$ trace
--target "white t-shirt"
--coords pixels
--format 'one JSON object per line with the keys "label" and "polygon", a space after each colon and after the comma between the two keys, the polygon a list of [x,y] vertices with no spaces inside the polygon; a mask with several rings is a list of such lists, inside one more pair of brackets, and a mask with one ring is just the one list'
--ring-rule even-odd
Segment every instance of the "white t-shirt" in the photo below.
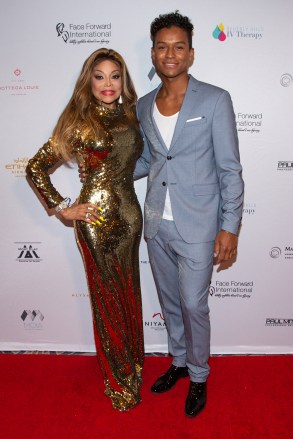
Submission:
{"label": "white t-shirt", "polygon": [[[158,128],[167,148],[169,149],[173,136],[178,117],[179,112],[173,115],[169,116],[165,116],[160,113],[155,102],[153,116]],[[163,218],[167,220],[173,220],[172,210],[171,206],[171,202],[168,188],[167,188]]]}

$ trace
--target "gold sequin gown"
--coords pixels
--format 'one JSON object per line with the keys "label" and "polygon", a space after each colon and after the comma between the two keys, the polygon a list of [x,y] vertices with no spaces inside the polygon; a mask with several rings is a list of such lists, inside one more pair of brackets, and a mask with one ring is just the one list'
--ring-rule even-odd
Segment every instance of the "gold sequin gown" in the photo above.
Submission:
{"label": "gold sequin gown", "polygon": [[[111,398],[113,407],[124,412],[140,402],[141,371],[143,364],[143,338],[142,315],[138,254],[142,228],[142,213],[134,190],[133,173],[136,161],[142,152],[143,144],[138,128],[129,125],[120,105],[115,111],[95,104],[94,111],[105,134],[95,141],[88,133],[87,127],[80,124],[72,139],[72,146],[77,159],[84,161],[88,175],[79,195],[79,203],[90,202],[96,204],[103,209],[102,215],[105,220],[100,226],[94,226],[82,221],[75,221],[75,236],[83,258],[91,301],[97,355],[103,372],[106,389],[104,393]],[[27,173],[49,208],[54,207],[64,199],[53,186],[48,175],[48,170],[59,161],[52,149],[51,138],[28,163]]]}

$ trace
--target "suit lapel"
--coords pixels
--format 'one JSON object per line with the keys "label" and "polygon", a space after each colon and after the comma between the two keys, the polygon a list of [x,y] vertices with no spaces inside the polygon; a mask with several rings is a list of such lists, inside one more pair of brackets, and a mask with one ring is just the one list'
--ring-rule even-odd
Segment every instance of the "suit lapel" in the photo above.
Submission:
{"label": "suit lapel", "polygon": [[166,151],[168,151],[168,148],[167,148],[163,139],[156,123],[153,116],[154,112],[154,107],[156,99],[156,97],[162,85],[161,83],[156,90],[156,92],[154,96],[151,104],[149,108],[148,117],[150,125],[151,123],[151,128],[154,132],[160,144],[164,149]]}
{"label": "suit lapel", "polygon": [[179,138],[185,124],[190,115],[197,104],[196,95],[198,87],[198,81],[190,75],[190,77],[188,85],[181,109],[179,113],[177,123],[175,128],[174,133],[170,147],[169,151],[175,146],[177,141]]}

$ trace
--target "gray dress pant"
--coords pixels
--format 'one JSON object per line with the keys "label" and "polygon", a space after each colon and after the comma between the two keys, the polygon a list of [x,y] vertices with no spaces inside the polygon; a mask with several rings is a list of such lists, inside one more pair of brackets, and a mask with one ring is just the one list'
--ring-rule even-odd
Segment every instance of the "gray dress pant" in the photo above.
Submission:
{"label": "gray dress pant", "polygon": [[214,241],[200,244],[189,244],[182,240],[173,221],[162,220],[157,235],[152,239],[147,239],[149,257],[168,334],[168,349],[173,358],[173,365],[181,367],[188,366],[191,381],[198,382],[205,382],[209,373],[208,361],[210,353],[210,328],[208,298],[213,266]]}

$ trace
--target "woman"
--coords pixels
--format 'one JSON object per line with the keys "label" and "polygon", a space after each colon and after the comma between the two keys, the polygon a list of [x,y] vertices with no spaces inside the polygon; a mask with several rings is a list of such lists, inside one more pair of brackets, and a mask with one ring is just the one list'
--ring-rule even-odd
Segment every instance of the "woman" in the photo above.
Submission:
{"label": "woman", "polygon": [[[97,353],[104,376],[105,394],[110,397],[114,408],[123,411],[128,410],[140,402],[141,371],[143,364],[143,336],[138,254],[142,225],[141,210],[134,190],[133,175],[136,160],[141,154],[143,143],[135,114],[136,93],[126,65],[122,57],[116,51],[105,49],[98,49],[85,61],[70,101],[61,115],[51,138],[28,163],[27,173],[41,196],[49,208],[54,208],[64,220],[73,220],[77,242],[83,258],[90,293]],[[61,196],[51,183],[48,172],[59,160],[67,161],[72,159],[83,162],[86,168],[87,177],[82,187],[79,198],[70,207],[70,200]]]}

